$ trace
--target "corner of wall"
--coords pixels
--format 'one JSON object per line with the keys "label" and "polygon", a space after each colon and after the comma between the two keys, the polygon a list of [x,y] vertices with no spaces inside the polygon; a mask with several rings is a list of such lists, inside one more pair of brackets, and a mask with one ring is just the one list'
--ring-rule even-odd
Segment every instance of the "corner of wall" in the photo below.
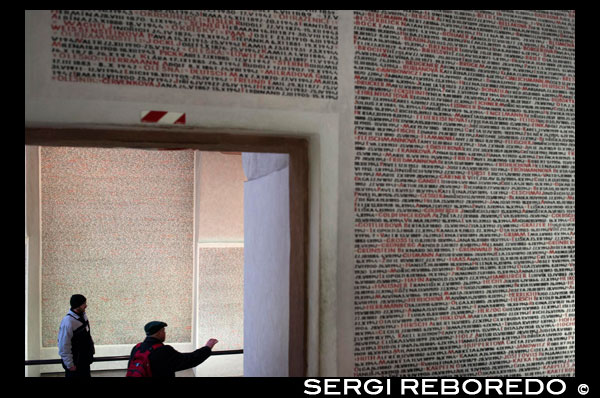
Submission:
{"label": "corner of wall", "polygon": [[[40,224],[40,181],[39,158],[39,146],[25,146],[25,229],[26,233],[25,240],[26,252],[25,265],[26,269],[25,302],[26,329],[25,342],[25,360],[31,360],[39,359],[41,343],[40,301],[41,293],[40,268],[41,259]],[[25,375],[29,377],[40,377],[40,370],[38,366],[26,366]]]}

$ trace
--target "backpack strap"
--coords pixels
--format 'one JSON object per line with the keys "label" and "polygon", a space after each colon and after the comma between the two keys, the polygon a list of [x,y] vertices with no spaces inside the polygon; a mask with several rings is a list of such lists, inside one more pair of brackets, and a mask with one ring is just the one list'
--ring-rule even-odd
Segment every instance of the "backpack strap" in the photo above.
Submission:
{"label": "backpack strap", "polygon": [[[147,349],[143,351],[152,351],[164,345],[162,344],[164,343],[157,343],[153,345],[148,347],[147,348]],[[137,344],[136,345],[134,348],[132,357],[139,351],[143,348],[142,347],[143,342],[141,342]]]}
{"label": "backpack strap", "polygon": [[78,327],[75,331],[76,332],[83,328],[86,328],[86,332],[89,327],[89,322],[88,320],[87,322],[83,316],[77,317],[76,317],[69,313],[66,314],[71,317],[81,323],[82,323],[82,326]]}
{"label": "backpack strap", "polygon": [[84,317],[79,317],[79,318],[72,315],[73,314],[68,313],[67,315],[71,317],[79,322],[83,324],[84,327],[86,323],[84,319],[82,318]]}
{"label": "backpack strap", "polygon": [[150,351],[156,350],[158,348],[163,346],[163,343],[158,343],[156,344],[155,344],[150,347],[149,348]]}

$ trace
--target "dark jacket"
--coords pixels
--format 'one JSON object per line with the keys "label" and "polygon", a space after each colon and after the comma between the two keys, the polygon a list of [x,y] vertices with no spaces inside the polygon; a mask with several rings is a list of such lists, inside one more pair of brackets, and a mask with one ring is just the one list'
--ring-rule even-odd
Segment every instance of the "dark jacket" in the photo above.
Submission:
{"label": "dark jacket", "polygon": [[74,361],[77,366],[83,366],[91,364],[93,362],[93,358],[95,351],[94,343],[89,330],[89,321],[80,318],[79,321],[82,322],[82,326],[73,331],[72,344],[72,350]]}
{"label": "dark jacket", "polygon": [[[181,353],[177,351],[170,345],[164,345],[156,349],[148,356],[153,377],[175,377],[175,372],[195,367],[205,361],[210,356],[212,352],[211,348],[205,346],[189,353]],[[154,344],[160,343],[160,340],[152,337],[147,337],[142,343],[139,350],[146,350]],[[135,346],[130,355],[130,360],[132,359],[135,351]]]}

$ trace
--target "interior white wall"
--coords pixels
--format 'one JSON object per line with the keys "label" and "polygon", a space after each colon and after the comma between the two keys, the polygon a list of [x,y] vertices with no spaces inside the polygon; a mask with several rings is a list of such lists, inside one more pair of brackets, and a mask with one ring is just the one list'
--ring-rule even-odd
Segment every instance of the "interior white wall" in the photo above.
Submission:
{"label": "interior white wall", "polygon": [[[232,355],[223,355],[211,356],[203,363],[195,368],[194,369],[194,373],[196,377],[238,377],[243,376],[243,354],[234,354]],[[214,347],[218,351],[218,345]]]}
{"label": "interior white wall", "polygon": [[244,183],[244,221],[245,241],[244,264],[244,376],[272,377],[288,376],[289,358],[289,312],[290,270],[289,266],[290,252],[289,195],[289,166],[249,181]]}

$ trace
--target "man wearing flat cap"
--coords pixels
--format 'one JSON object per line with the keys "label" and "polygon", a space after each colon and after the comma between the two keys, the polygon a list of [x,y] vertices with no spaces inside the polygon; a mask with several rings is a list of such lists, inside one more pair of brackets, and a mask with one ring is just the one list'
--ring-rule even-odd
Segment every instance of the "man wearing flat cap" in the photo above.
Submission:
{"label": "man wearing flat cap", "polygon": [[132,349],[130,357],[130,364],[128,364],[128,368],[137,352],[151,351],[148,357],[152,377],[175,377],[175,372],[195,367],[205,361],[212,354],[212,349],[219,340],[213,339],[209,339],[205,346],[189,353],[181,353],[175,350],[172,346],[163,344],[166,338],[165,326],[169,326],[164,322],[158,321],[153,321],[148,323],[143,327],[146,334],[146,339]]}
{"label": "man wearing flat cap", "polygon": [[82,294],[74,294],[70,300],[70,309],[61,322],[58,335],[58,349],[62,362],[66,377],[90,377],[90,365],[93,361],[93,356],[95,353],[94,343],[91,337],[89,322],[85,310],[87,307],[87,300]]}

